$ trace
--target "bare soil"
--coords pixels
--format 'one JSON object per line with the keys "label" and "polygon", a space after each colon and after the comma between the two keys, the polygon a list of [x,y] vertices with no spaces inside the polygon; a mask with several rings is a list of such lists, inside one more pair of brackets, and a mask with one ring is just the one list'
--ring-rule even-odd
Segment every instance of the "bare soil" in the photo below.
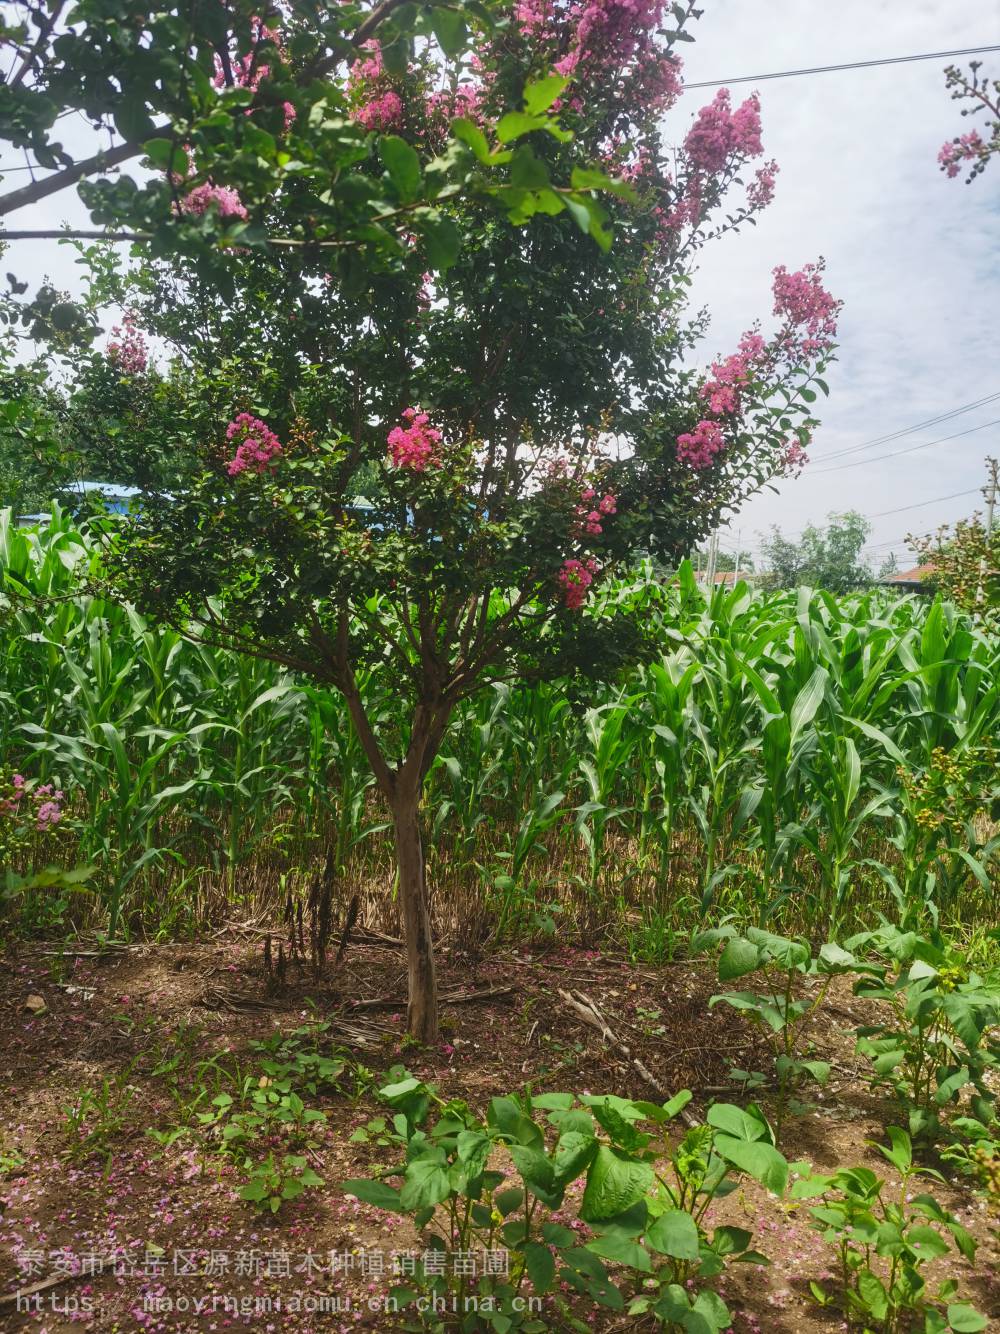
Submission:
{"label": "bare soil", "polygon": [[[309,969],[289,966],[283,987],[264,977],[260,931],[250,926],[197,943],[141,946],[102,955],[90,945],[24,944],[9,953],[0,983],[0,1329],[47,1331],[391,1330],[394,1317],[367,1308],[391,1286],[390,1252],[422,1249],[408,1224],[345,1195],[337,1182],[367,1174],[374,1150],[348,1136],[383,1109],[371,1093],[312,1099],[328,1116],[312,1159],[326,1186],[307,1192],[272,1219],[237,1199],[241,1180],[229,1161],[187,1137],[164,1149],[144,1132],[177,1123],[165,1076],[153,1072],[181,1051],[183,1067],[317,1019],[330,1020],[329,1039],[377,1074],[398,1062],[480,1109],[492,1095],[524,1087],[656,1097],[637,1067],[560,999],[559,988],[595,1000],[617,1035],[660,1089],[694,1091],[693,1112],[715,1098],[737,1099],[727,1070],[767,1068],[768,1057],[753,1029],[727,1006],[707,1008],[716,980],[706,962],[637,968],[621,957],[568,948],[506,952],[480,960],[442,950],[439,983],[444,997],[494,991],[481,999],[444,1002],[441,1046],[433,1051],[409,1047],[403,1035],[405,971],[399,949],[372,934],[351,947],[340,967],[318,983]],[[829,1279],[833,1255],[806,1216],[749,1184],[718,1206],[713,1220],[747,1226],[771,1267],[733,1267],[720,1281],[720,1292],[735,1314],[733,1330],[777,1334],[845,1328],[809,1297],[808,1281]],[[891,1179],[891,1170],[866,1143],[900,1120],[899,1108],[872,1093],[854,1053],[851,1029],[870,1013],[845,984],[835,986],[812,1026],[817,1054],[833,1063],[833,1078],[787,1126],[781,1147],[790,1159],[810,1159],[820,1171],[865,1162]],[[955,1276],[968,1299],[1000,1326],[999,1256],[983,1203],[959,1178],[931,1188],[981,1243],[976,1263],[938,1261],[934,1277]],[[66,1113],[83,1088],[101,1090],[105,1080],[123,1119],[106,1152],[83,1160],[73,1157]],[[594,1331],[639,1329],[639,1321],[601,1311],[587,1319]],[[338,1294],[343,1310],[316,1310],[319,1295]],[[29,997],[42,997],[44,1013],[25,1008]],[[340,1256],[340,1273],[329,1274],[330,1255]]]}

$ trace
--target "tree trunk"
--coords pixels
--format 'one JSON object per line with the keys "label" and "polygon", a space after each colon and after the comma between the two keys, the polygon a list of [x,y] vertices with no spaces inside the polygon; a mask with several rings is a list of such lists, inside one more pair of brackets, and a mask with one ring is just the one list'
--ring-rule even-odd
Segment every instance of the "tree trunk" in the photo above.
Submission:
{"label": "tree trunk", "polygon": [[430,1045],[438,1038],[438,1012],[434,955],[419,817],[419,791],[405,790],[396,792],[392,802],[399,883],[399,893],[408,971],[408,1032],[419,1041]]}

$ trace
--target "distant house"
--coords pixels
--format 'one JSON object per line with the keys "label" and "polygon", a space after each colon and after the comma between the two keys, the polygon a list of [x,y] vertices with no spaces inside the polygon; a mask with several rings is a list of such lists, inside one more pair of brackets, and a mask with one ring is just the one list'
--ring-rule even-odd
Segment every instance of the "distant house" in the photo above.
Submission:
{"label": "distant house", "polygon": [[881,586],[902,591],[923,592],[928,593],[932,592],[931,581],[935,568],[932,562],[926,562],[910,569],[889,575],[878,581]]}
{"label": "distant house", "polygon": [[[741,569],[737,575],[735,571],[716,571],[713,580],[714,587],[720,586],[732,589],[737,582],[744,582],[753,586],[764,576],[751,570]],[[696,582],[702,585],[706,585],[708,581],[707,576],[707,571],[696,572]]]}
{"label": "distant house", "polygon": [[[141,489],[109,482],[79,480],[71,483],[62,489],[62,495],[69,503],[71,509],[74,496],[82,502],[90,497],[100,496],[103,500],[105,509],[112,514],[127,515],[132,512],[136,500],[141,494]],[[22,514],[17,516],[17,526],[23,528],[47,523],[51,516],[46,511],[34,514]]]}

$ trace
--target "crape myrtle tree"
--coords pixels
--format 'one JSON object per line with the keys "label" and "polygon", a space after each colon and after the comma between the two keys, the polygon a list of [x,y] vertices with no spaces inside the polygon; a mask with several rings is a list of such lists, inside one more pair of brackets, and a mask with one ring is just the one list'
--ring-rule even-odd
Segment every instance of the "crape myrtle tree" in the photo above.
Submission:
{"label": "crape myrtle tree", "polygon": [[[817,265],[774,271],[773,312],[700,375],[689,368],[704,322],[684,315],[691,261],[705,241],[752,221],[773,195],[776,166],[764,160],[757,98],[735,105],[725,89],[697,113],[675,146],[664,145],[661,120],[683,91],[677,45],[695,11],[650,0],[596,0],[552,6],[528,0],[494,10],[463,56],[448,40],[366,38],[361,56],[339,66],[337,135],[354,146],[347,200],[385,200],[398,225],[373,262],[364,233],[337,245],[328,213],[322,242],[309,236],[312,177],[303,185],[288,165],[260,190],[228,170],[221,152],[204,180],[188,136],[178,136],[171,156],[153,151],[174,216],[218,230],[216,249],[156,241],[118,292],[132,323],[178,350],[185,393],[162,416],[161,447],[200,458],[169,498],[150,488],[140,514],[107,555],[113,587],[147,614],[209,642],[273,660],[342,694],[394,823],[400,909],[408,959],[410,1033],[430,1042],[438,1026],[430,909],[421,838],[421,791],[457,704],[491,683],[575,676],[603,679],[655,651],[641,621],[599,595],[601,582],[641,552],[673,563],[749,493],[801,467],[838,313]],[[267,133],[294,137],[303,112],[279,104],[304,60],[284,13],[268,12],[232,38],[216,72],[251,125],[260,95],[283,117]],[[368,717],[365,684],[376,671],[391,680],[398,707],[390,721]],[[115,221],[112,186],[102,194],[103,222]],[[431,219],[412,205],[434,193]]]}

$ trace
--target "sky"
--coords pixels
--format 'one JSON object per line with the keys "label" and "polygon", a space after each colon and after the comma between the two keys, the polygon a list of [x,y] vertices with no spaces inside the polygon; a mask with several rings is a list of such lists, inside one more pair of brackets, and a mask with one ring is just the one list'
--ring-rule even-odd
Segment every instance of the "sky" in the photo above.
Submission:
{"label": "sky", "polygon": [[[752,499],[720,534],[722,547],[749,549],[755,557],[772,524],[791,537],[832,513],[854,509],[871,518],[870,557],[876,564],[892,551],[901,569],[913,563],[905,539],[910,532],[927,532],[981,508],[986,454],[1000,455],[1000,400],[842,459],[830,459],[836,452],[900,431],[1000,391],[996,314],[1000,305],[1000,160],[970,186],[942,174],[935,159],[941,143],[971,126],[944,88],[941,60],[732,85],[735,102],[757,89],[761,100],[765,154],[781,164],[776,199],[757,224],[702,250],[692,300],[713,314],[704,362],[732,350],[741,332],[759,318],[766,332],[771,314],[771,271],[780,263],[793,270],[824,255],[829,288],[844,301],[837,362],[829,372],[830,399],[817,405],[822,419],[804,474]],[[766,0],[705,0],[694,43],[682,46],[688,82],[723,80],[799,68],[1000,43],[1000,0]],[[19,250],[15,269],[78,291],[71,252],[57,243],[33,242],[30,260]],[[72,190],[9,216],[9,227],[55,227],[67,220],[88,226],[87,216]],[[711,88],[686,92],[664,126],[667,139],[680,139],[695,112],[716,92]],[[963,437],[889,459],[886,455],[979,426]],[[984,57],[986,69],[1000,74],[1000,52]],[[24,180],[19,174],[6,179],[8,189]]]}
{"label": "sky", "polygon": [[[816,405],[821,420],[804,474],[752,499],[720,535],[721,546],[757,549],[773,524],[790,535],[834,512],[854,509],[871,518],[870,557],[877,562],[893,550],[901,569],[914,563],[904,539],[984,508],[980,494],[937,500],[984,485],[986,455],[1000,456],[1000,422],[953,441],[888,459],[886,454],[1000,419],[1000,400],[889,443],[823,463],[838,451],[920,423],[1000,391],[996,314],[1000,307],[1000,161],[970,185],[944,176],[935,160],[941,143],[971,127],[944,87],[942,60],[732,85],[734,104],[756,89],[760,95],[765,153],[781,165],[775,201],[753,227],[704,247],[693,299],[712,313],[709,354],[730,352],[741,332],[759,317],[768,328],[771,270],[780,263],[793,270],[824,255],[829,289],[844,301],[837,361],[826,378],[832,393]],[[705,0],[695,42],[683,48],[687,82],[729,79],[783,70],[1000,43],[1000,0],[772,0],[751,5],[742,0]],[[666,137],[680,136],[693,114],[716,90],[689,90],[671,114]],[[1000,52],[983,57],[985,69],[1000,75]]]}

